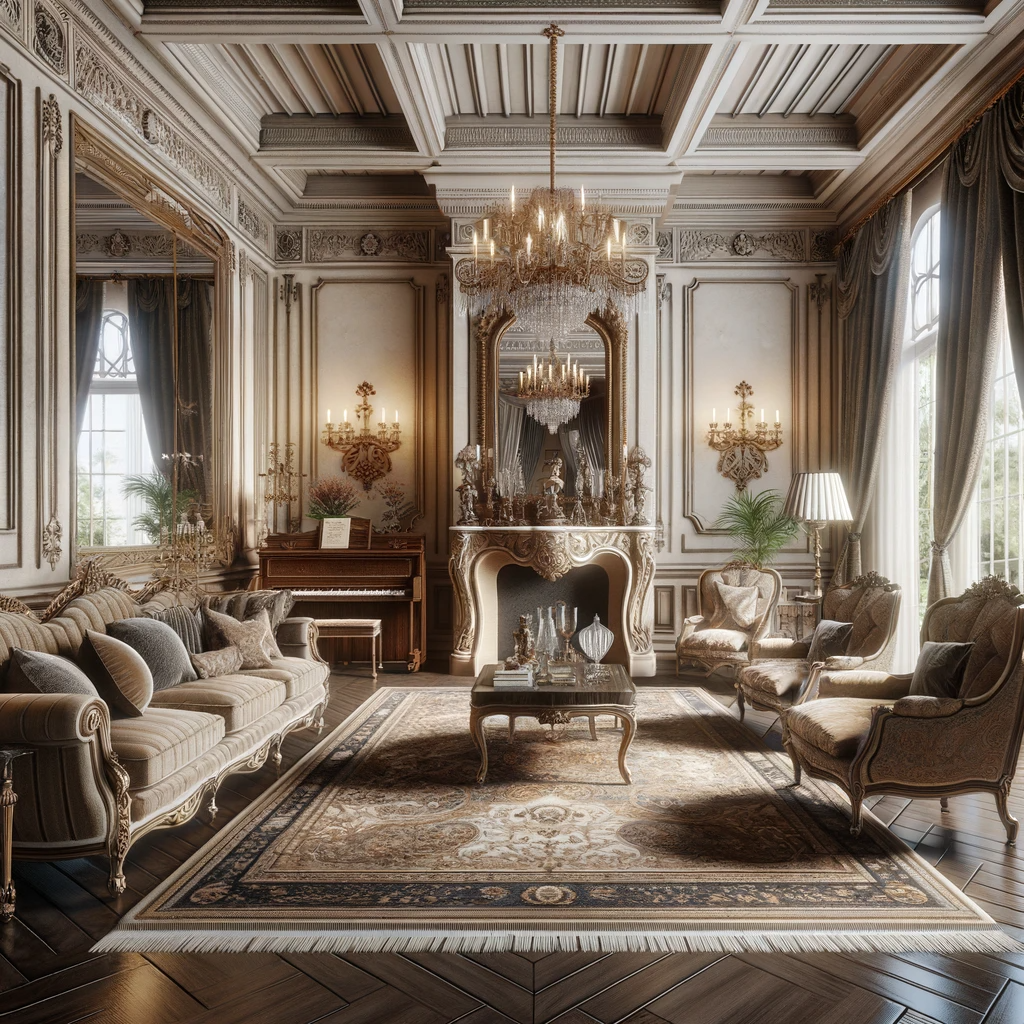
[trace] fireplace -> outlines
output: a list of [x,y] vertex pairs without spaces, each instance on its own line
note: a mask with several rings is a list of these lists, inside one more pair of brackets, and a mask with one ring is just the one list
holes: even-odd
[[654,676],[656,667],[653,646],[653,599],[651,590],[654,574],[653,527],[582,527],[540,526],[506,527],[458,526],[450,529],[451,555],[449,569],[455,592],[455,648],[450,659],[450,671],[457,675],[477,675],[484,665],[499,661],[501,622],[499,611],[498,578],[503,566],[514,565],[528,567],[545,580],[556,583],[580,565],[602,568],[607,578],[607,619],[603,619],[616,636],[606,662],[623,664],[634,677]]
[[577,608],[577,630],[591,623],[596,613],[604,624],[608,621],[609,578],[605,569],[596,563],[573,568],[558,580],[547,580],[531,567],[510,563],[499,569],[497,577],[498,625],[497,650],[498,660],[502,661],[514,652],[513,631],[517,628],[519,615],[527,612],[534,616],[534,632],[537,628],[536,609],[553,606],[561,599],[571,608]]

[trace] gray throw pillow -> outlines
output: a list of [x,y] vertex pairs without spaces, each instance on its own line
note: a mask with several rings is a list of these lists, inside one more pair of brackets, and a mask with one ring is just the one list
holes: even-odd
[[14,648],[11,653],[10,667],[7,679],[7,693],[79,694],[99,698],[99,692],[86,675],[69,659],[52,654]]
[[149,618],[165,623],[170,626],[181,639],[189,655],[201,653],[203,649],[202,640],[202,620],[200,608],[192,609],[183,605],[174,605],[153,614]]
[[87,630],[77,656],[79,664],[93,682],[100,695],[107,703],[113,717],[140,717],[153,697],[153,677],[145,660],[127,644],[116,638],[91,630]]
[[909,694],[954,698],[958,697],[969,658],[974,644],[970,642],[940,642],[926,641],[922,646],[912,679]]
[[194,681],[198,676],[192,666],[187,648],[175,630],[165,622],[150,618],[131,618],[112,622],[107,627],[107,635],[123,641],[142,656],[153,677],[153,690],[157,691],[176,686],[184,682]]
[[809,648],[808,659],[811,663],[825,661],[830,657],[844,655],[853,629],[853,623],[822,619],[816,626]]
[[287,616],[295,602],[291,592],[287,590],[261,590],[259,591],[237,591],[211,595],[204,602],[207,607],[214,611],[229,615],[239,621],[243,621],[251,617],[264,607],[268,612],[272,631],[276,631],[280,624]]

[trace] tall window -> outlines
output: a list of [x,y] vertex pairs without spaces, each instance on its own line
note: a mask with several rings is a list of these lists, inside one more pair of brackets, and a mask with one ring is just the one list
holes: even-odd
[[1001,576],[1018,586],[1022,584],[1022,562],[1021,541],[1024,525],[1022,518],[1022,494],[1024,490],[1024,466],[1021,459],[1022,435],[1024,431],[1019,393],[1014,371],[1008,333],[1004,322],[995,376],[984,457],[979,484],[978,498],[980,531],[980,570],[982,575],[992,574]]
[[149,537],[134,527],[133,520],[143,511],[139,499],[127,499],[122,492],[126,476],[152,473],[154,468],[142,414],[138,383],[136,378],[128,319],[124,312],[108,308],[102,318],[100,339],[83,427],[79,437],[77,459],[77,541],[80,546],[119,546],[149,543]]
[[938,207],[925,214],[918,227],[913,241],[906,343],[913,356],[915,368],[917,411],[916,421],[918,464],[917,485],[917,518],[920,606],[922,613],[926,607],[932,531],[932,484],[934,467],[936,342],[939,313],[939,236],[940,220]]

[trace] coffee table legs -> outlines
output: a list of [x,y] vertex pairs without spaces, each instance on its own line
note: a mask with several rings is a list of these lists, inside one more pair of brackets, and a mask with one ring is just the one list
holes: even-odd
[[626,763],[626,756],[636,732],[636,722],[634,713],[626,708],[605,706],[587,709],[559,708],[556,713],[550,708],[525,708],[521,706],[514,708],[490,705],[471,709],[470,726],[471,737],[480,754],[481,762],[475,779],[478,784],[484,783],[488,769],[488,757],[484,724],[486,718],[505,714],[509,719],[508,736],[510,743],[514,737],[516,718],[523,714],[541,720],[557,718],[588,717],[591,739],[596,740],[596,719],[599,714],[614,716],[622,726],[623,733],[618,755],[618,765],[621,776],[627,784],[631,783],[631,774]]
[[26,748],[0,748],[0,834],[0,921],[7,922],[14,916],[15,910],[16,894],[12,876],[13,817],[17,796],[13,788],[12,761],[18,757],[31,754],[33,750]]

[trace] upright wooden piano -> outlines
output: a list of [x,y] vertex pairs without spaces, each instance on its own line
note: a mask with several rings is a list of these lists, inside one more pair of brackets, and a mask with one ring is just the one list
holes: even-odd
[[[379,618],[382,622],[383,661],[404,663],[410,672],[420,668],[426,658],[426,611],[423,597],[425,577],[425,540],[421,534],[371,534],[368,548],[357,549],[263,548],[259,552],[260,589],[290,589],[295,598],[295,606],[291,614],[316,618]],[[332,640],[332,644],[352,644],[352,640]]]

